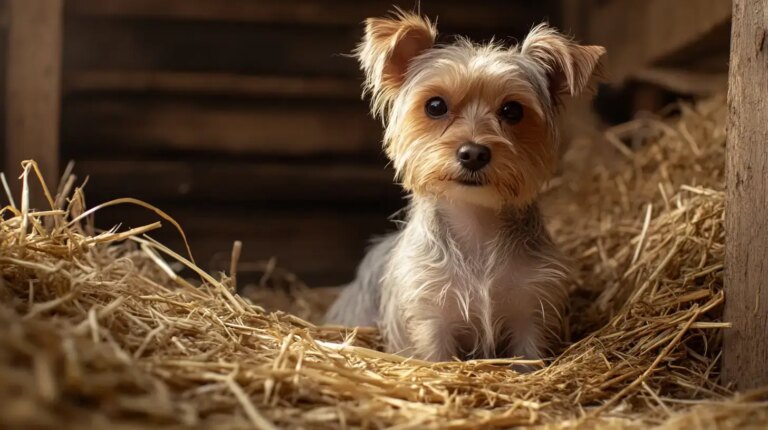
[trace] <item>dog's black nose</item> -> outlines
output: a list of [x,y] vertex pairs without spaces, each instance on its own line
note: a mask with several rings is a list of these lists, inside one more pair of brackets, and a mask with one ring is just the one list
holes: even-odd
[[468,170],[475,171],[479,170],[488,164],[491,159],[491,150],[486,146],[471,142],[468,142],[459,147],[457,154],[457,158],[461,165]]

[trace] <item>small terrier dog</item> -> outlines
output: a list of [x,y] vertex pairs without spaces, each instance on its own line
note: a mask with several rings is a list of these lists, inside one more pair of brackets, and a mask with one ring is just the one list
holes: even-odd
[[326,322],[351,326],[379,326],[387,351],[430,361],[501,357],[544,358],[560,338],[567,299],[565,284],[568,269],[549,236],[534,200],[539,190],[554,171],[557,155],[556,117],[562,95],[576,96],[586,88],[605,48],[579,45],[544,24],[535,27],[521,44],[509,48],[495,42],[479,46],[462,37],[451,45],[435,46],[436,28],[427,18],[398,10],[389,17],[367,19],[364,38],[354,53],[365,75],[364,94],[370,95],[372,115],[381,119],[385,127],[383,146],[404,188],[412,195],[403,229],[376,242],[359,266],[356,279],[348,285],[326,315]]

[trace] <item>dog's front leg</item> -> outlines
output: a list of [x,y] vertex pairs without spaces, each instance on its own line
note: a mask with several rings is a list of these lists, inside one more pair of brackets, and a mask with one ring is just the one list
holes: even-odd
[[424,314],[411,318],[408,325],[408,329],[412,344],[412,349],[414,357],[425,360],[438,362],[450,360],[457,355],[456,342],[452,328],[452,324],[442,315],[438,312],[433,311],[424,316]]

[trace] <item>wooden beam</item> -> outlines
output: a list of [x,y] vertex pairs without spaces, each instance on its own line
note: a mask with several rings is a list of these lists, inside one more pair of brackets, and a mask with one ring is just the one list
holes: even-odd
[[[233,241],[243,241],[243,251],[240,261],[243,267],[275,257],[279,266],[295,273],[312,286],[338,285],[350,281],[372,237],[396,230],[396,225],[387,218],[396,208],[378,208],[359,210],[332,208],[319,209],[312,206],[289,209],[243,207],[239,204],[202,206],[178,205],[164,205],[163,209],[181,224],[189,240],[196,260],[203,267],[220,270],[227,269]],[[119,224],[125,229],[158,221],[157,215],[145,209],[129,205],[105,209],[95,214],[96,227],[109,228]],[[149,234],[182,254],[184,248],[178,233],[165,221],[161,230]],[[247,283],[246,273],[238,278]]]
[[0,0],[0,29],[7,30],[8,25],[10,20],[8,8],[8,0]]
[[768,153],[765,148],[768,141],[768,38],[768,4],[761,0],[734,0],[728,100],[729,110],[726,156],[726,263],[725,284],[726,298],[724,318],[733,324],[733,328],[725,331],[722,374],[725,382],[734,383],[739,390],[768,385]]
[[661,88],[680,93],[701,96],[724,93],[727,88],[727,73],[712,73],[691,71],[686,69],[666,68],[652,68],[654,67],[639,70],[631,74],[632,79],[642,82],[652,84]]
[[[362,27],[352,26],[331,26],[315,27],[304,25],[254,25],[215,21],[132,19],[110,19],[69,17],[65,29],[65,51],[64,66],[67,73],[92,70],[183,71],[206,73],[234,73],[243,75],[347,77],[351,81],[357,81],[360,73],[356,60],[342,55],[351,52],[361,35]],[[153,3],[164,4],[164,0]]]
[[616,82],[621,82],[634,70],[658,64],[663,60],[672,58],[721,29],[727,31],[731,13],[731,2],[727,0],[614,0],[596,5],[589,19],[589,42],[606,46],[608,53],[603,61],[609,79]]
[[246,155],[253,154],[272,156],[300,156],[322,154],[345,154],[353,156],[374,156],[380,152],[381,126],[369,117],[366,104],[361,101],[328,103],[305,101],[297,103],[290,100],[280,101],[276,100],[259,102],[226,100],[119,98],[106,96],[67,100],[64,115],[63,137],[71,156],[116,154],[167,153],[175,151]]
[[261,205],[301,206],[322,204],[328,206],[338,204],[368,206],[401,204],[401,189],[393,183],[393,171],[384,168],[384,161],[377,165],[343,164],[336,162],[305,162],[263,163],[233,160],[211,161],[138,161],[116,160],[89,160],[76,162],[75,173],[82,178],[90,176],[86,191],[89,196],[101,200],[127,196],[153,202],[176,202],[209,204],[230,203]]
[[[85,16],[96,16],[149,17],[182,20],[210,20],[263,23],[295,23],[321,25],[356,25],[368,17],[383,15],[392,9],[393,0],[347,1],[343,2],[330,0],[293,0],[289,1],[275,0],[162,0],[69,0],[67,4],[69,13]],[[421,11],[433,18],[439,17],[440,21],[450,24],[457,23],[470,26],[493,26],[518,29],[531,27],[531,17],[543,18],[549,9],[545,2],[511,1],[500,4],[478,3],[466,8],[464,1],[423,2]],[[406,10],[413,7],[414,1],[399,2]]]
[[[14,179],[20,171],[20,162],[26,159],[37,160],[49,186],[55,190],[59,165],[59,134],[63,5],[62,0],[8,0],[10,21],[9,25],[6,93],[6,170],[10,179]],[[37,188],[33,186],[32,205],[38,208],[46,208],[42,194],[36,192]],[[18,181],[12,180],[12,191],[17,192],[20,188]]]
[[132,93],[157,93],[216,96],[283,98],[309,98],[360,99],[361,87],[357,80],[341,78],[279,76],[261,76],[221,73],[133,70],[87,70],[68,73],[64,78],[64,93],[93,92]]

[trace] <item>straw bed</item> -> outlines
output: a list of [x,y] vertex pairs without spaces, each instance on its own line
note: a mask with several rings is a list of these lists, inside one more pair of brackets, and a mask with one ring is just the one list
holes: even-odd
[[[721,331],[729,325],[720,321],[724,245],[723,204],[724,100],[720,98],[680,107],[673,120],[645,118],[609,131],[609,140],[620,148],[606,164],[592,158],[587,168],[566,163],[561,180],[546,196],[545,207],[554,235],[576,267],[571,318],[571,343],[537,372],[519,375],[510,369],[511,360],[486,360],[432,364],[376,351],[379,340],[373,329],[346,330],[319,327],[287,313],[271,313],[234,293],[232,278],[204,273],[191,261],[145,236],[159,224],[121,231],[93,232],[82,191],[67,181],[47,212],[30,212],[23,197],[20,208],[6,206],[0,230],[0,401],[0,422],[11,428],[383,428],[504,428],[533,425],[554,428],[712,428],[768,425],[768,398],[765,391],[736,396],[717,382]],[[200,276],[185,280],[170,270],[170,261],[181,262]],[[37,176],[34,164],[27,163],[23,178],[31,188]]]

